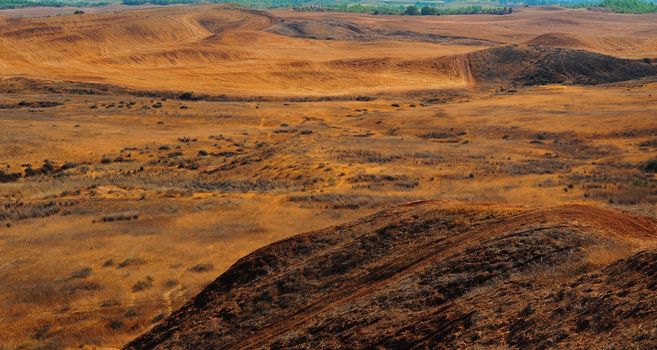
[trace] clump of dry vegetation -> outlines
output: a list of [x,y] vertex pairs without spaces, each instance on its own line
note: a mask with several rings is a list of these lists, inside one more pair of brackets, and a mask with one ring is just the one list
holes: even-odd
[[214,265],[210,263],[200,263],[194,265],[188,269],[191,272],[199,273],[203,273],[208,272],[214,270]]
[[126,212],[124,213],[119,213],[111,214],[100,217],[100,219],[94,221],[95,224],[97,222],[102,223],[108,223],[118,221],[127,221],[136,220],[140,217],[138,213],[130,212]]
[[132,287],[132,291],[135,292],[140,292],[147,289],[151,288],[153,285],[153,278],[149,275],[143,279],[136,282],[135,283]]

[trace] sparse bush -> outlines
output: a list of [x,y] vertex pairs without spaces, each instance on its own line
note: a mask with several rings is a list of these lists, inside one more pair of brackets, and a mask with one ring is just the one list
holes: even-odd
[[290,127],[286,125],[287,126],[282,126],[274,130],[274,133],[296,133],[297,131],[297,129]]
[[643,169],[646,172],[653,173],[657,173],[657,159],[650,159],[652,160],[647,161]]
[[644,141],[640,143],[639,144],[640,147],[644,147],[657,148],[657,139],[649,139],[651,140]]
[[117,268],[123,268],[134,265],[140,265],[144,263],[144,260],[139,258],[130,258],[126,259],[117,265]]
[[101,308],[105,308],[115,306],[120,305],[120,303],[118,300],[114,299],[109,299],[101,302],[100,306]]
[[48,160],[44,160],[44,162],[41,168],[41,172],[45,174],[51,173],[55,171],[55,167],[52,162],[51,162]]
[[36,328],[33,335],[33,339],[45,339],[48,333],[52,328],[52,324],[48,323],[46,323]]
[[208,263],[200,263],[202,264],[197,264],[191,267],[188,271],[197,273],[201,273],[210,271],[214,269],[214,267],[212,264]]
[[185,92],[180,95],[179,95],[178,99],[186,101],[192,101],[197,100],[200,98],[196,96],[195,96],[193,92],[189,91],[190,92]]
[[143,290],[151,288],[153,284],[153,278],[150,276],[146,276],[146,278],[142,280],[137,281],[132,287],[132,291],[135,292],[143,291]]
[[425,139],[446,139],[451,137],[450,133],[444,132],[437,132],[433,131],[435,132],[429,132],[424,134],[416,135],[419,137]]
[[[370,187],[375,186],[385,186],[385,183],[391,183],[395,187],[402,189],[411,189],[416,187],[419,185],[419,181],[415,179],[403,175],[399,176],[391,175],[360,174],[359,174],[355,176],[350,178],[349,180],[351,183],[355,183],[354,188]],[[360,184],[360,183],[367,183],[366,187]]]
[[179,282],[177,280],[173,279],[168,279],[170,280],[166,280],[164,284],[165,287],[171,288],[177,285],[178,285]]
[[137,310],[133,308],[129,308],[124,312],[124,316],[128,318],[137,317],[138,315],[138,314]]
[[341,160],[351,160],[364,162],[371,163],[389,163],[402,158],[398,155],[393,155],[383,154],[378,152],[366,150],[342,150],[335,153],[335,158]]
[[26,177],[41,175],[48,175],[62,171],[60,167],[58,170],[52,162],[48,160],[44,160],[43,164],[40,168],[34,169],[28,163],[24,171]]
[[14,220],[16,221],[34,218],[43,218],[54,215],[60,212],[61,208],[53,201],[44,203],[30,204],[20,203],[14,206],[6,205],[0,212],[0,220]]
[[77,167],[79,165],[76,163],[70,162],[66,162],[59,168],[62,170],[67,170],[72,169]]
[[0,183],[5,183],[14,182],[21,178],[21,174],[19,173],[5,173],[4,171],[0,170]]
[[160,313],[151,319],[152,324],[153,323],[156,323],[161,321],[165,319],[166,315],[165,313]]
[[68,286],[68,290],[65,292],[69,295],[74,295],[80,293],[95,291],[99,290],[103,287],[98,283],[94,282],[90,282],[82,280],[76,280]]
[[86,278],[91,275],[92,269],[88,267],[72,272],[70,276],[73,279],[81,279]]
[[373,197],[370,196],[354,195],[332,194],[324,193],[326,194],[308,195],[294,195],[289,198],[290,201],[300,203],[305,206],[313,204],[326,208],[332,207],[334,209],[355,209],[376,207],[378,205]]
[[121,329],[124,325],[123,321],[119,320],[112,320],[108,323],[107,327],[113,330],[117,330]]
[[99,222],[106,223],[118,221],[126,221],[135,220],[139,218],[139,215],[136,213],[132,213],[128,212],[130,213],[118,213],[106,215],[102,217],[97,221],[93,221],[95,222]]

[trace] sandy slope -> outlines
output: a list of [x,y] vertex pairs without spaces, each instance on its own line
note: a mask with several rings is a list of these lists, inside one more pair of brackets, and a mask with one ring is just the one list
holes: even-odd
[[[106,82],[145,89],[191,90],[218,94],[267,95],[338,95],[419,89],[466,87],[472,84],[469,74],[461,69],[437,69],[426,63],[443,56],[469,52],[500,44],[528,42],[585,49],[613,55],[638,58],[657,55],[657,44],[654,39],[657,28],[653,16],[625,16],[577,11],[524,10],[510,16],[469,16],[418,18],[337,14],[302,14],[286,11],[271,13],[236,10],[218,5],[146,9],[124,12],[32,19],[0,18],[0,76],[24,76],[65,80]],[[308,40],[312,38],[334,39],[330,40]],[[553,34],[557,25],[560,33]]]
[[[573,37],[579,39],[580,44],[574,46],[612,55],[635,58],[652,57],[657,56],[657,49],[655,15],[621,15],[610,13],[554,8],[530,8],[526,9],[514,9],[514,14],[510,16],[465,16],[417,17],[412,20],[401,16],[366,16],[354,14],[298,13],[286,10],[272,12],[291,21],[303,22],[308,21],[322,22],[333,21],[344,21],[381,30],[395,28],[417,33],[451,37],[457,36],[510,44],[526,42],[543,35]],[[560,41],[549,42],[559,45]]]
[[[291,38],[265,32],[277,19],[265,13],[230,10],[214,7],[169,8],[109,14],[89,15],[42,19],[0,19],[4,24],[0,33],[0,44],[3,48],[0,59],[0,74],[14,76],[19,75],[45,78],[108,82],[148,89],[169,89],[238,94],[347,94],[370,90],[400,90],[416,88],[420,86],[432,88],[461,86],[465,84],[460,78],[438,72],[418,74],[397,66],[398,62],[450,53],[471,51],[477,47],[448,46],[425,43],[384,42],[380,43],[333,41],[319,41]],[[335,60],[365,60],[385,58],[387,63],[381,67],[369,67],[364,70],[357,66],[337,65]]]

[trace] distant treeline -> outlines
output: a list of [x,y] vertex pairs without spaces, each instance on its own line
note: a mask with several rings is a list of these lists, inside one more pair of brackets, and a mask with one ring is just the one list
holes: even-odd
[[302,5],[306,1],[300,0],[122,0],[122,4],[129,5],[138,5],[149,4],[162,5],[185,4],[212,3],[232,3],[251,8],[289,8]]
[[656,4],[642,0],[604,0],[601,2],[590,2],[568,5],[564,5],[565,7],[576,8],[598,8],[607,9],[616,13],[635,14],[657,13],[657,4]]
[[338,12],[383,14],[388,15],[403,14],[406,7],[402,5],[395,6],[393,5],[369,5],[357,3],[347,4],[348,3],[334,4],[329,3],[325,4],[306,4],[292,7],[294,10],[302,12]]
[[57,0],[0,0],[0,9],[12,9],[16,8],[37,7],[80,7],[103,6],[109,4],[108,2],[98,1],[79,1]]
[[459,15],[482,14],[493,14],[500,15],[513,13],[511,7],[485,7],[477,5],[456,7],[443,7],[423,6],[421,7],[413,5],[407,6],[401,6],[379,5],[379,6],[359,4],[314,5],[309,5],[294,7],[295,11],[310,12],[319,12],[324,11],[339,12],[368,13],[378,15]]
[[122,0],[122,4],[127,5],[138,5],[149,4],[162,5],[183,4],[188,4],[199,3],[199,1],[197,0]]
[[450,6],[422,6],[425,2],[416,2],[412,5],[407,5],[402,2],[398,5],[374,1],[372,5],[348,0],[344,2],[339,0],[121,0],[124,5],[139,5],[148,4],[165,5],[199,3],[232,3],[251,8],[292,8],[297,11],[310,12],[328,11],[335,12],[369,13],[377,15],[456,15],[479,14],[507,14],[512,12],[511,7],[501,7],[476,5]]
[[[475,1],[461,0],[447,0],[443,3],[425,0],[406,3],[402,0],[391,1],[363,0],[120,0],[123,5],[140,5],[147,4],[162,5],[208,3],[232,3],[251,8],[292,8],[298,11],[329,11],[340,12],[369,13],[379,15],[457,15],[480,14],[507,14],[512,12],[512,7],[525,6],[536,6],[559,5],[570,8],[599,8],[618,13],[636,14],[649,13],[657,13],[657,0],[514,0],[500,0],[487,2],[482,6]],[[7,9],[42,6],[47,7],[81,7],[102,6],[117,2],[118,0],[10,0],[0,0],[0,9]]]

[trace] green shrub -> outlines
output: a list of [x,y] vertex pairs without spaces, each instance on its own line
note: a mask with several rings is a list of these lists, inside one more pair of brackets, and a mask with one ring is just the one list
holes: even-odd
[[409,15],[417,15],[418,13],[419,12],[417,7],[413,5],[411,5],[406,7],[404,14]]

